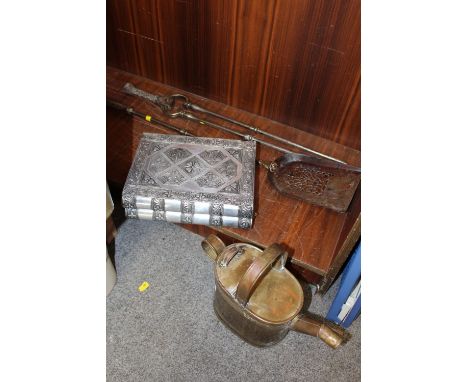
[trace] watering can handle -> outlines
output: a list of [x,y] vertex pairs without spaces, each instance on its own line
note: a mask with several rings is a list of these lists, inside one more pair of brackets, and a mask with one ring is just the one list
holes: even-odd
[[292,323],[291,328],[296,331],[320,338],[324,342],[331,347],[335,349],[347,340],[347,336],[349,336],[345,330],[338,326],[327,322],[322,318],[318,318],[308,312],[297,316]]
[[236,299],[242,306],[246,306],[246,305],[258,282],[271,268],[271,267],[276,260],[281,256],[280,268],[283,268],[287,259],[287,253],[283,250],[281,246],[277,244],[273,244],[264,250],[263,254],[255,259],[241,278],[236,291]]
[[216,262],[218,256],[222,253],[226,246],[225,245],[223,241],[217,236],[213,234],[211,234],[204,240],[203,240],[201,244],[203,249],[204,250],[206,255],[211,259]]

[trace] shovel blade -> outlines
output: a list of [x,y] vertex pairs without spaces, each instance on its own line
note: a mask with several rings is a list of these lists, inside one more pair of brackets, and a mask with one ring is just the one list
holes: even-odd
[[309,203],[331,209],[338,212],[346,212],[354,196],[356,190],[360,182],[360,169],[358,168],[325,159],[298,154],[287,154],[275,160],[270,166],[269,178],[271,182],[280,193],[287,196],[302,200]]

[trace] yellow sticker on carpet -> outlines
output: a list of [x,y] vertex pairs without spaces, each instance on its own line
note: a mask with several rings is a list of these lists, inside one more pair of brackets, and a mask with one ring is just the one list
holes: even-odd
[[140,292],[142,292],[146,290],[150,285],[148,282],[144,281],[138,288]]

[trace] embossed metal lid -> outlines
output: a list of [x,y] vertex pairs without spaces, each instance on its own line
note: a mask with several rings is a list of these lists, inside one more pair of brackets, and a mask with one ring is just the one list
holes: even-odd
[[249,228],[252,222],[253,210],[256,142],[214,138],[205,138],[144,133],[141,140],[123,191],[123,206],[130,211],[141,209],[154,211],[151,218],[187,223],[204,224],[203,216],[197,221],[197,215],[210,215],[210,225],[228,225],[243,228]]

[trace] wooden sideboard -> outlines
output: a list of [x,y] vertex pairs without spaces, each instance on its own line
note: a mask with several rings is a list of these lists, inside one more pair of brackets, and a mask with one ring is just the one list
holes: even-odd
[[[275,241],[288,249],[291,260],[290,268],[308,281],[317,285],[320,292],[325,292],[343,264],[360,235],[360,189],[359,187],[347,213],[340,213],[283,196],[276,191],[268,181],[266,170],[257,165],[256,172],[255,195],[255,215],[253,228],[249,230],[229,228],[215,229],[210,227],[194,225],[184,225],[184,227],[204,236],[215,231],[227,241],[245,241],[264,248]],[[162,115],[158,107],[121,92],[122,87],[127,81],[149,92],[164,95],[179,93],[187,95],[191,101],[211,110],[241,121],[343,160],[352,165],[360,167],[360,152],[340,144],[292,127],[184,91],[112,67],[107,67],[107,98],[121,103],[153,116],[157,119],[187,130],[196,135],[232,139],[236,137],[210,127],[179,119],[171,119]],[[124,112],[107,108],[107,178],[110,183],[119,187],[123,186],[142,133],[147,132],[174,134],[174,132],[162,127],[157,127],[143,120],[130,117]],[[282,154],[263,145],[257,145],[257,158],[267,162],[276,158]],[[241,128],[225,124],[230,127],[244,133]]]
[[138,0],[107,0],[107,61],[108,65],[274,120],[359,150],[360,140],[360,0]]

